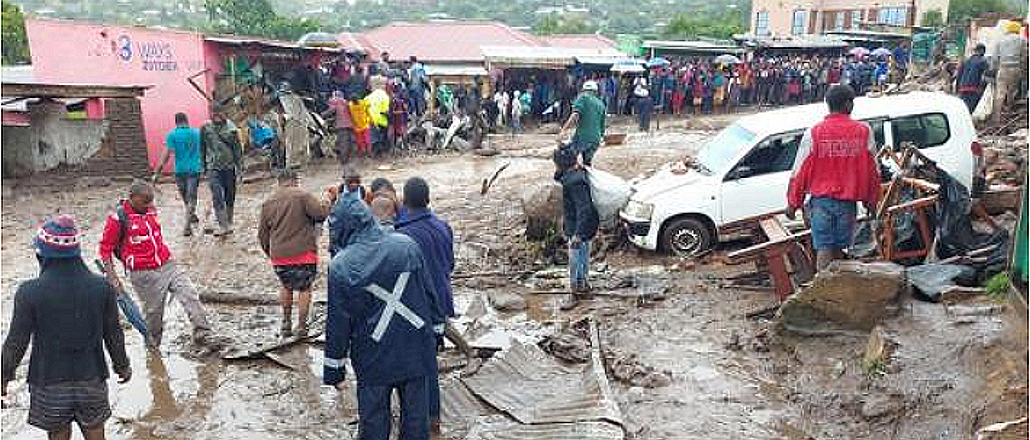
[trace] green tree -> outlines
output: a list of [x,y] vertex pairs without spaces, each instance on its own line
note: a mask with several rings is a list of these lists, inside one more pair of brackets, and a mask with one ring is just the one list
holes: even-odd
[[589,34],[596,32],[596,27],[583,19],[578,17],[563,17],[556,14],[549,14],[535,23],[532,28],[534,33],[538,35],[565,34]]
[[209,15],[209,19],[215,31],[239,35],[254,36],[285,40],[296,40],[306,33],[316,31],[320,28],[319,22],[312,20],[286,17],[276,14],[269,0],[204,0]]
[[28,43],[26,34],[23,14],[18,6],[5,0],[2,3],[2,16],[0,16],[0,32],[2,32],[2,64],[26,64],[30,62]]
[[936,28],[942,27],[944,24],[943,15],[940,9],[931,9],[923,13],[920,21],[920,25],[925,27]]
[[731,12],[724,12],[713,15],[701,16],[694,14],[679,13],[669,22],[665,29],[664,36],[668,38],[689,38],[706,37],[722,39],[727,39],[736,34],[746,32],[744,20],[739,13]]
[[949,23],[965,23],[967,20],[977,18],[986,13],[1000,13],[1004,15],[1012,15],[1020,12],[1015,10],[1007,3],[1003,0],[952,0],[950,4],[949,15]]

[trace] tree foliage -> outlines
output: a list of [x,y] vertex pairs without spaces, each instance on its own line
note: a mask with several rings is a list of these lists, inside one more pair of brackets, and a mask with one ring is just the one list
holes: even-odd
[[26,34],[23,14],[18,6],[5,0],[2,3],[2,16],[0,16],[0,32],[2,32],[2,64],[26,64],[30,62],[28,42]]
[[596,27],[579,17],[565,17],[555,14],[550,14],[545,16],[534,24],[532,29],[534,33],[540,35],[563,34],[590,34],[596,32]]
[[668,38],[686,38],[709,37],[723,39],[729,39],[732,35],[746,32],[746,19],[739,13],[727,12],[711,15],[704,15],[681,13],[677,14],[668,24],[665,29],[664,36]]
[[296,40],[306,33],[317,31],[320,27],[317,21],[306,19],[300,19],[278,15],[274,10],[269,0],[204,0],[209,16],[209,20],[216,31],[239,35],[254,36],[285,40]]
[[1009,3],[1003,0],[952,0],[949,7],[949,23],[965,23],[967,20],[977,18],[984,14],[991,13],[1000,13],[1004,15],[1020,15],[1025,14],[1025,8],[1015,8]]

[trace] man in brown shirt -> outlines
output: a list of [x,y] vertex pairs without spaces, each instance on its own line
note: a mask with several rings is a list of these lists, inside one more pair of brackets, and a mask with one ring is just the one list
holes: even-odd
[[293,297],[294,290],[299,293],[297,334],[302,336],[307,333],[307,322],[311,299],[310,288],[317,274],[318,253],[317,240],[321,224],[325,220],[332,205],[332,195],[327,192],[321,203],[313,195],[298,187],[296,173],[291,170],[283,170],[278,177],[278,189],[262,204],[258,236],[262,249],[269,258],[283,286],[280,296],[283,314],[282,337],[288,337],[294,334],[291,321]]

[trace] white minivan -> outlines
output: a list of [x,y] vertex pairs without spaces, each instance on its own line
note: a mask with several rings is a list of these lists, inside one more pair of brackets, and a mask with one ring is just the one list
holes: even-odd
[[[828,111],[824,102],[781,109],[742,117],[705,143],[687,170],[682,163],[665,165],[653,175],[633,184],[633,194],[620,216],[628,231],[630,241],[644,249],[669,251],[681,255],[696,255],[708,250],[721,238],[726,238],[726,225],[748,218],[784,210],[789,180],[798,145],[805,130],[823,119]],[[982,152],[969,111],[958,98],[943,93],[915,92],[909,94],[856,98],[852,117],[866,122],[872,127],[878,146],[890,145],[896,148],[905,143],[914,144],[927,156],[968,188],[973,188],[974,178],[980,173]]]

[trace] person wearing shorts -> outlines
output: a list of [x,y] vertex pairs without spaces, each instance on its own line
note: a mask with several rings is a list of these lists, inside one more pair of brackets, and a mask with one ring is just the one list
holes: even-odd
[[799,146],[787,195],[788,203],[786,216],[792,220],[808,195],[806,207],[812,234],[813,246],[816,252],[818,270],[823,270],[832,260],[844,258],[844,249],[850,248],[856,220],[857,202],[861,201],[868,212],[876,208],[880,191],[880,178],[875,156],[876,147],[872,131],[868,124],[853,120],[850,115],[854,106],[855,91],[846,85],[834,85],[827,91],[825,99],[831,113],[824,120],[806,131]]
[[30,396],[28,423],[47,432],[50,440],[68,440],[71,435],[71,422],[77,422],[85,440],[101,440],[105,438],[104,424],[111,414],[106,380],[109,375],[104,352],[105,345],[121,384],[131,379],[131,370],[124,343],[124,336],[119,320],[115,288],[102,277],[92,273],[81,259],[79,235],[73,219],[66,215],[45,222],[38,232],[33,243],[41,269],[40,277],[22,283],[16,292],[10,329],[3,345],[2,358],[2,395],[7,395],[8,387],[31,341],[32,347],[28,372],[28,389]]
[[[259,225],[258,238],[264,252],[271,260],[274,270],[282,285],[280,300],[283,314],[281,336],[306,335],[311,298],[311,287],[317,275],[318,254],[317,241],[321,223],[327,218],[332,196],[329,192],[321,202],[312,195],[299,187],[296,172],[287,169],[279,173],[277,190],[262,204]],[[292,325],[292,309],[294,292],[298,292],[298,323],[295,330]]]

